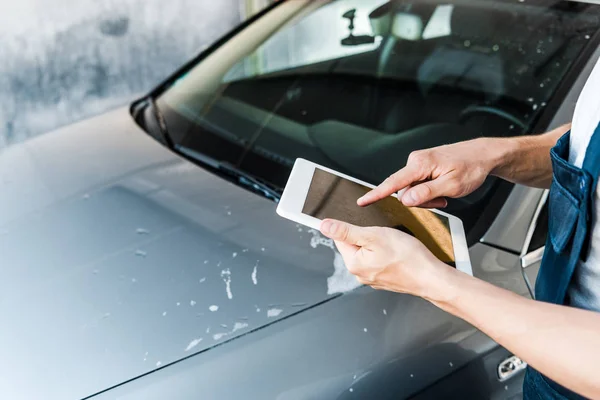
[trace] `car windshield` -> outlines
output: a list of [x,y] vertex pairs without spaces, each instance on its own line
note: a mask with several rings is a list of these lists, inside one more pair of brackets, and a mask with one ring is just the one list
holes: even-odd
[[[174,143],[216,160],[225,162],[279,188],[285,185],[295,159],[301,157],[376,184],[403,166],[411,151],[484,136],[511,136],[530,131],[556,97],[557,89],[599,26],[598,6],[564,1],[419,0],[415,1],[345,0],[320,1],[290,0],[281,3],[201,59],[159,96],[157,104],[163,115]],[[467,198],[451,202],[449,209],[464,218],[478,205],[487,203],[495,183],[491,178],[480,190]]]

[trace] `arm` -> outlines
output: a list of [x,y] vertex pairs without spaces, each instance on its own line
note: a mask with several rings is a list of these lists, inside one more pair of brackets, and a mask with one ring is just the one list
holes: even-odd
[[600,314],[592,312],[530,300],[467,275],[445,267],[441,278],[438,274],[425,297],[434,304],[472,324],[503,346],[521,358],[538,371],[558,383],[588,398],[600,398],[600,385],[598,361],[600,357]]
[[586,397],[600,399],[600,384],[598,362],[600,358],[600,314],[592,312],[530,300],[463,273],[442,263],[417,239],[393,229],[374,227],[362,228],[338,221],[326,220],[321,225],[321,232],[334,240],[348,270],[357,277],[360,282],[374,288],[420,296],[446,311],[467,321],[521,358],[541,373],[563,386]]
[[408,158],[407,165],[384,181],[381,185],[358,200],[358,205],[365,206],[398,192],[407,189],[404,193],[399,193],[399,199],[407,206],[421,206],[431,208],[446,207],[446,197],[457,198],[470,194],[482,185],[488,175],[494,175],[509,181],[535,187],[548,188],[551,182],[552,170],[550,159],[550,150],[561,136],[571,128],[569,124],[542,135],[511,138],[482,138],[414,152]]
[[539,188],[549,188],[552,178],[552,167],[549,154],[551,148],[555,145],[559,138],[565,134],[570,128],[572,124],[568,124],[542,135],[521,137],[506,139],[489,139],[489,146],[496,149],[496,157],[493,161],[489,174],[497,176],[511,182]]

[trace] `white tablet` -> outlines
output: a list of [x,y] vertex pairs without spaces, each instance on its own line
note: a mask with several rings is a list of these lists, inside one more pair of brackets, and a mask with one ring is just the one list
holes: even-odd
[[302,159],[297,158],[276,212],[283,217],[318,230],[323,219],[330,218],[340,220],[360,226],[381,226],[399,229],[417,238],[429,248],[436,257],[461,271],[472,275],[472,269],[463,225],[460,219],[440,211],[405,207],[395,195],[366,207],[358,207],[356,200],[369,191],[374,186],[327,168]]

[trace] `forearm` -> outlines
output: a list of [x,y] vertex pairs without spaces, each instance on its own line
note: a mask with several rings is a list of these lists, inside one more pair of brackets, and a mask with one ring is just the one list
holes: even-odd
[[550,159],[550,149],[555,145],[559,138],[570,129],[570,124],[561,127],[542,135],[511,138],[489,138],[486,146],[495,149],[492,161],[491,174],[502,178],[508,181],[534,187],[549,188],[552,178],[552,167]]
[[445,268],[445,272],[434,288],[425,297],[439,307],[469,322],[542,373],[558,383],[589,398],[600,398],[600,381],[598,377],[598,360],[600,360],[600,314],[587,311],[530,300],[457,271]]

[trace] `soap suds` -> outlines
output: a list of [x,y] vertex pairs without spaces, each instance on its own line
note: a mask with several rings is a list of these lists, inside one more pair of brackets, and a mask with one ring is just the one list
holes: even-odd
[[387,310],[385,309],[383,309],[383,314],[386,315],[387,315]]
[[156,363],[156,367],[160,367],[162,365],[161,361],[159,361]]
[[267,311],[267,317],[271,318],[279,316],[282,312],[283,311],[282,309],[272,308]]
[[137,234],[142,235],[146,235],[150,233],[148,230],[142,228],[138,228],[136,231]]
[[167,315],[167,311],[164,311],[162,314],[163,317]]
[[331,248],[332,250],[335,249],[334,243],[332,239],[323,237],[320,232],[314,229],[312,229],[308,232],[314,236],[312,236],[310,244],[312,248],[316,248],[321,245],[327,247]]
[[203,339],[202,338],[198,338],[193,340],[188,344],[188,345],[185,350],[186,352],[189,351],[198,345]]
[[256,312],[260,312],[261,310],[256,304],[255,306]]
[[233,328],[232,333],[233,333],[237,331],[248,327],[248,324],[246,323],[236,322]]
[[227,297],[230,299],[234,298],[233,297],[231,289],[231,274],[230,269],[226,269],[221,271],[221,276],[224,282],[225,282],[226,288]]
[[[244,329],[248,327],[248,323],[236,322],[234,326],[230,332],[226,332],[214,334],[213,338],[215,341],[234,333],[239,330]],[[226,325],[222,325],[220,326],[227,327]]]
[[451,362],[449,362],[449,366],[452,367],[453,367],[453,363]]
[[209,309],[211,312],[215,312],[218,311],[219,307],[216,305],[211,305],[209,308]]
[[257,269],[259,261],[257,260],[256,264],[255,265],[251,276],[253,284],[256,285],[257,285],[258,281],[257,280]]
[[196,301],[192,300],[190,302],[190,306],[195,306],[196,305]]
[[363,329],[365,333],[369,331],[368,330],[366,327]]
[[136,256],[141,257],[145,257],[147,256],[147,252],[141,250],[137,250],[135,253]]
[[206,277],[204,277],[200,279],[199,282],[200,283],[204,283],[206,281]]
[[322,236],[320,232],[314,229],[309,230],[309,232],[312,236],[310,246],[315,249],[319,246],[324,246],[332,249],[334,253],[334,262],[333,260],[334,271],[333,275],[327,279],[327,294],[331,295],[339,293],[345,293],[353,290],[361,286],[361,285],[357,278],[349,272],[345,265],[342,257],[336,249],[333,240]]
[[232,258],[236,258],[238,254],[237,252],[233,252],[232,254]]
[[181,306],[179,305],[182,303],[178,302],[176,304],[177,306]]
[[361,286],[361,284],[354,275],[349,272],[345,265],[342,257],[340,253],[334,250],[334,273],[331,277],[327,278],[327,294],[331,295],[339,293],[347,293]]

